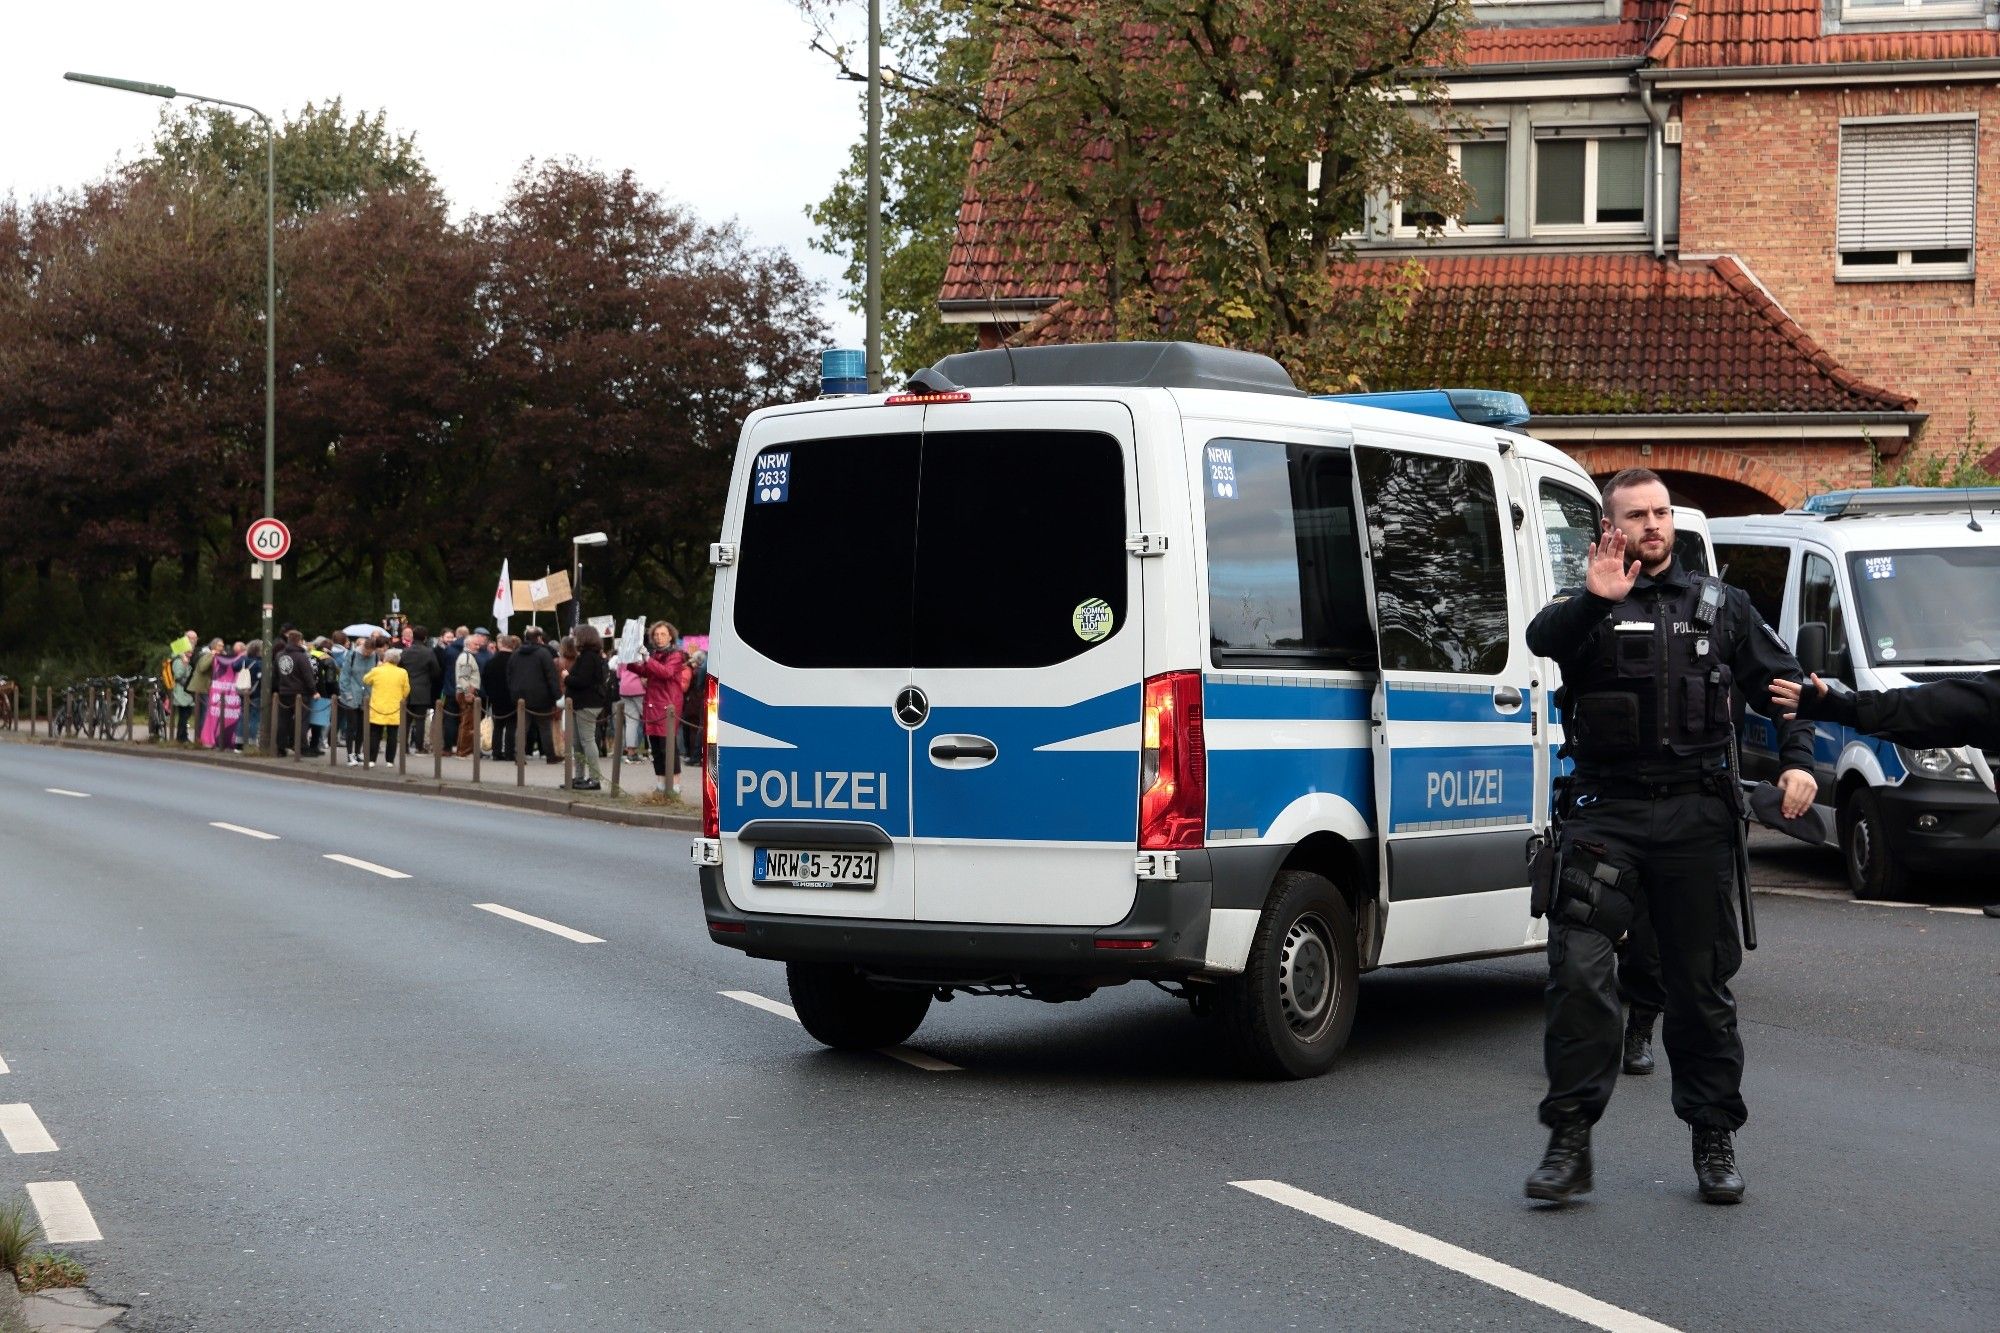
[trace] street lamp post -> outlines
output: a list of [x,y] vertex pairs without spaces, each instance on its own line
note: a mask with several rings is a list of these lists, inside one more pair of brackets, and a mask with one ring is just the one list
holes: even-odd
[[573,552],[571,585],[573,610],[572,633],[583,623],[580,592],[581,572],[580,551],[585,546],[602,546],[608,544],[608,535],[601,531],[577,535],[572,538],[572,548]]
[[[264,127],[267,147],[265,361],[265,414],[263,516],[275,518],[275,221],[275,156],[272,120],[261,110],[240,102],[183,92],[169,86],[67,71],[66,80],[168,99],[183,99],[241,109],[257,117]],[[258,746],[268,752],[276,728],[271,701],[274,679],[271,668],[276,647],[274,640],[274,570],[272,561],[260,561],[262,576],[262,628],[265,651],[260,698],[261,729]]]

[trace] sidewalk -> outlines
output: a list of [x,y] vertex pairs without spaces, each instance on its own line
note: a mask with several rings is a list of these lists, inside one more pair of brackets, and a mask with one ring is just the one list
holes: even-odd
[[700,825],[698,774],[683,771],[683,788],[696,798],[692,804],[653,794],[658,786],[649,758],[621,766],[619,787],[614,790],[612,760],[602,758],[603,791],[580,792],[563,789],[564,765],[533,757],[517,770],[515,763],[481,760],[478,783],[473,782],[474,760],[418,754],[408,756],[403,774],[393,765],[379,761],[373,768],[347,766],[343,751],[314,758],[275,758],[209,750],[193,745],[151,742],[141,726],[131,742],[49,738],[38,729],[32,738],[26,730],[0,731],[0,741],[165,759],[373,789],[415,791],[611,822],[696,832]]

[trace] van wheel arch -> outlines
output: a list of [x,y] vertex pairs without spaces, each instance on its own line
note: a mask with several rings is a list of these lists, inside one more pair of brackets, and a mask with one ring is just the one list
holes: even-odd
[[1277,893],[1284,872],[1298,870],[1318,875],[1330,882],[1346,904],[1357,932],[1357,949],[1362,969],[1372,968],[1381,937],[1381,923],[1375,883],[1375,868],[1372,857],[1364,859],[1363,850],[1338,833],[1318,832],[1301,841],[1284,860],[1263,904],[1267,911]]

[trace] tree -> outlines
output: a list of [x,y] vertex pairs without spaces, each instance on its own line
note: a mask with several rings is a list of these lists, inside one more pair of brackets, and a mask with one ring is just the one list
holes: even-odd
[[[976,344],[972,327],[943,323],[937,297],[956,232],[958,213],[976,136],[976,126],[957,106],[913,91],[911,85],[900,82],[885,85],[883,127],[883,257],[882,290],[884,361],[903,376]],[[965,0],[894,0],[885,22],[884,42],[897,68],[911,71],[928,86],[977,87],[985,80],[992,45],[968,30]],[[816,250],[846,259],[844,295],[851,310],[865,311],[866,176],[867,150],[865,132],[850,149],[849,160],[829,195],[809,211],[822,232],[811,241]]]
[[479,306],[491,345],[483,360],[486,406],[468,436],[490,442],[494,460],[484,493],[494,513],[504,515],[516,550],[561,563],[574,532],[604,529],[611,537],[608,593],[633,585],[663,589],[674,610],[686,617],[706,608],[707,546],[718,529],[736,441],[744,417],[761,406],[810,396],[816,387],[815,349],[826,335],[815,309],[817,291],[787,255],[750,248],[732,225],[707,225],[638,184],[630,172],[611,175],[565,160],[525,169],[498,212],[473,224],[490,257]]
[[[1447,93],[1428,73],[1453,55],[1465,15],[1460,0],[1381,0],[1362,6],[1286,0],[923,0],[943,21],[961,13],[965,39],[988,43],[993,54],[983,78],[959,78],[955,69],[894,68],[897,85],[973,127],[979,138],[976,188],[988,211],[1013,210],[1025,219],[1015,265],[1036,278],[1055,277],[1072,301],[1096,311],[1124,337],[1195,337],[1271,351],[1308,386],[1346,385],[1360,375],[1414,295],[1414,271],[1381,288],[1358,284],[1341,271],[1371,199],[1393,195],[1424,200],[1428,210],[1446,216],[1464,204],[1465,188],[1449,167]],[[828,47],[850,73],[854,63],[841,47]],[[826,13],[831,0],[806,0],[808,9]]]

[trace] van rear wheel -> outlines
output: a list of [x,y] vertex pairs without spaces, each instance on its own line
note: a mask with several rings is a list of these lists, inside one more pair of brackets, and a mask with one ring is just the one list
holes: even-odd
[[1217,1007],[1238,1063],[1251,1076],[1301,1080],[1330,1070],[1351,1033],[1358,994],[1358,946],[1351,912],[1333,884],[1321,875],[1290,869],[1279,874],[1254,937],[1244,973],[1217,987]]
[[919,1027],[932,1001],[929,990],[875,986],[851,967],[833,964],[794,962],[786,964],[791,1001],[802,1025],[815,1039],[834,1049],[873,1049],[906,1041]]

